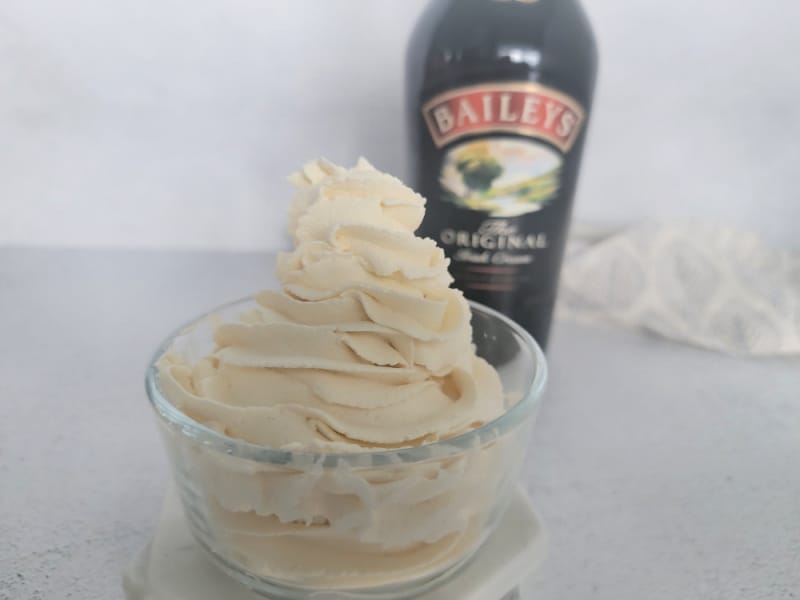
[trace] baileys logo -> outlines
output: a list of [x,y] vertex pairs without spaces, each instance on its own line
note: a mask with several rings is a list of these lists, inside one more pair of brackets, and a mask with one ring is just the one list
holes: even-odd
[[422,109],[423,115],[436,147],[441,147],[461,137],[482,133],[505,132],[542,139],[552,144],[562,152],[568,152],[580,132],[585,116],[583,108],[572,98],[555,90],[530,82],[501,83],[463,87],[441,94],[426,102]]

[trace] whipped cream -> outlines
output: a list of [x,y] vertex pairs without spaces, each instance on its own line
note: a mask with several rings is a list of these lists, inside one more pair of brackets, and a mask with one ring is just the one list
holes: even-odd
[[241,316],[238,322],[221,323],[215,331],[216,352],[194,363],[174,352],[166,355],[160,363],[160,383],[168,398],[189,416],[232,437],[276,449],[346,452],[413,446],[455,436],[499,416],[503,410],[502,386],[494,369],[473,352],[469,307],[461,292],[450,287],[447,258],[433,240],[413,235],[424,214],[425,200],[395,178],[376,170],[362,158],[354,168],[346,169],[318,159],[290,177],[297,191],[289,212],[289,229],[296,248],[278,258],[277,273],[283,291],[265,291],[256,295],[257,307]]
[[[180,474],[178,481],[191,481],[191,490],[180,489],[195,536],[229,561],[244,566],[249,573],[319,589],[359,588],[401,583],[434,576],[466,559],[481,543],[513,483],[522,457],[521,446],[514,438],[476,440],[465,448],[432,447],[424,459],[406,462],[391,453],[374,458],[367,450],[411,447],[456,436],[500,416],[505,406],[499,374],[473,350],[469,307],[460,291],[450,288],[447,259],[433,241],[413,235],[423,216],[425,200],[398,181],[361,160],[352,170],[315,160],[290,178],[297,190],[288,221],[296,250],[279,256],[277,271],[283,290],[259,292],[247,308],[202,323],[213,329],[214,350],[197,359],[177,342],[159,361],[159,383],[167,398],[189,417],[231,437],[276,449],[319,452],[323,456],[299,452],[278,463],[254,461],[223,453],[165,429],[164,439]],[[331,465],[324,453],[346,453]],[[201,335],[197,327],[178,337]]]

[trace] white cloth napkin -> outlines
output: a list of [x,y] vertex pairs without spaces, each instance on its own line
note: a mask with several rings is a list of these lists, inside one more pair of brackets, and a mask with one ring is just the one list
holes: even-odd
[[558,317],[588,321],[606,321],[644,329],[673,340],[731,354],[757,356],[800,354],[800,255],[771,248],[755,234],[717,225],[691,223],[643,224],[588,243],[578,229],[576,243],[569,249],[562,274],[558,311]]

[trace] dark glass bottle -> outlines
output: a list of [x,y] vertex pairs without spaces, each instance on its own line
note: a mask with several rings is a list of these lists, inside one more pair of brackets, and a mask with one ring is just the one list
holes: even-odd
[[546,345],[595,82],[597,55],[593,32],[578,0],[433,0],[418,22],[408,47],[406,80],[410,143],[411,184],[428,199],[427,212],[419,233],[437,240],[451,259],[451,273],[467,297],[500,310],[528,329],[542,346]]

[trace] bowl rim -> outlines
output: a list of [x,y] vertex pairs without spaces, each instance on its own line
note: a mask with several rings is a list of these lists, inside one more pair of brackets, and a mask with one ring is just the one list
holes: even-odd
[[255,300],[255,296],[248,296],[219,306],[187,322],[164,339],[153,355],[146,368],[145,387],[149,401],[160,421],[202,445],[228,455],[256,462],[285,465],[300,462],[321,463],[325,466],[336,466],[342,461],[356,465],[379,462],[386,464],[416,462],[458,454],[496,439],[525,422],[538,408],[548,377],[547,361],[541,348],[531,335],[517,323],[498,311],[469,299],[470,313],[483,313],[501,323],[513,333],[530,353],[534,367],[524,394],[514,405],[501,415],[479,427],[450,438],[408,447],[338,453],[286,450],[260,445],[229,436],[210,428],[191,418],[170,402],[160,387],[157,363],[172,345],[175,339],[214,314]]

